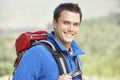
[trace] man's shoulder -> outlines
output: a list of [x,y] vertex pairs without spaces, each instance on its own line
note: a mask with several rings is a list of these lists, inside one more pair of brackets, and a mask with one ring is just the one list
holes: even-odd
[[30,56],[41,57],[39,56],[43,57],[49,54],[49,51],[42,45],[36,45],[27,50],[25,54]]
[[25,51],[25,54],[23,55],[28,56],[36,56],[36,57],[40,55],[40,54],[44,49],[41,45],[38,45],[34,46]]

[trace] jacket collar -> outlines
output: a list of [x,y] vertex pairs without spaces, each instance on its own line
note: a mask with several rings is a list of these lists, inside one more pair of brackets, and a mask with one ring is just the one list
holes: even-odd
[[[62,51],[65,52],[63,51],[67,51],[65,47],[54,37],[54,31],[53,31],[48,35],[48,39],[47,40],[51,42],[51,43]],[[75,56],[79,55],[84,54],[84,53],[81,48],[77,45],[75,41],[72,41],[71,46],[71,47],[73,51],[73,55],[71,56]]]

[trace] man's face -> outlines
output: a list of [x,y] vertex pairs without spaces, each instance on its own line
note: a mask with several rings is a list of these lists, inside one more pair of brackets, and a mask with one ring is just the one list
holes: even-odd
[[53,24],[55,32],[55,36],[57,40],[61,42],[63,45],[70,44],[74,39],[78,32],[78,28],[80,24],[80,17],[79,13],[72,12],[67,10],[63,10],[65,11],[62,11],[59,18],[58,17],[58,21],[54,20],[53,19]]

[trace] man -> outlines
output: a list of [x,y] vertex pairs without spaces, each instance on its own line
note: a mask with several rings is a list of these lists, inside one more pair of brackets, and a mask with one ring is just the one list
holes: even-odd
[[65,58],[68,66],[68,71],[69,73],[67,74],[63,75],[60,75],[60,72],[56,62],[55,61],[53,57],[48,50],[46,50],[43,46],[39,45],[35,46],[31,48],[27,51],[26,52],[21,61],[13,77],[13,80],[78,80],[78,76],[73,77],[70,75],[69,74],[70,73],[75,71],[76,71],[76,67],[74,57],[84,53],[79,47],[74,40],[78,32],[79,27],[82,20],[82,14],[80,9],[78,5],[73,3],[65,3],[61,4],[55,9],[53,19],[53,23],[54,31],[51,31],[51,32],[48,36],[47,42],[48,41],[50,42],[61,51]]

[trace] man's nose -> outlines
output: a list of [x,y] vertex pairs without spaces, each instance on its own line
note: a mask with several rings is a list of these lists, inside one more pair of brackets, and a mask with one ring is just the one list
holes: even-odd
[[73,31],[74,30],[74,26],[71,24],[70,26],[69,24],[68,30]]

